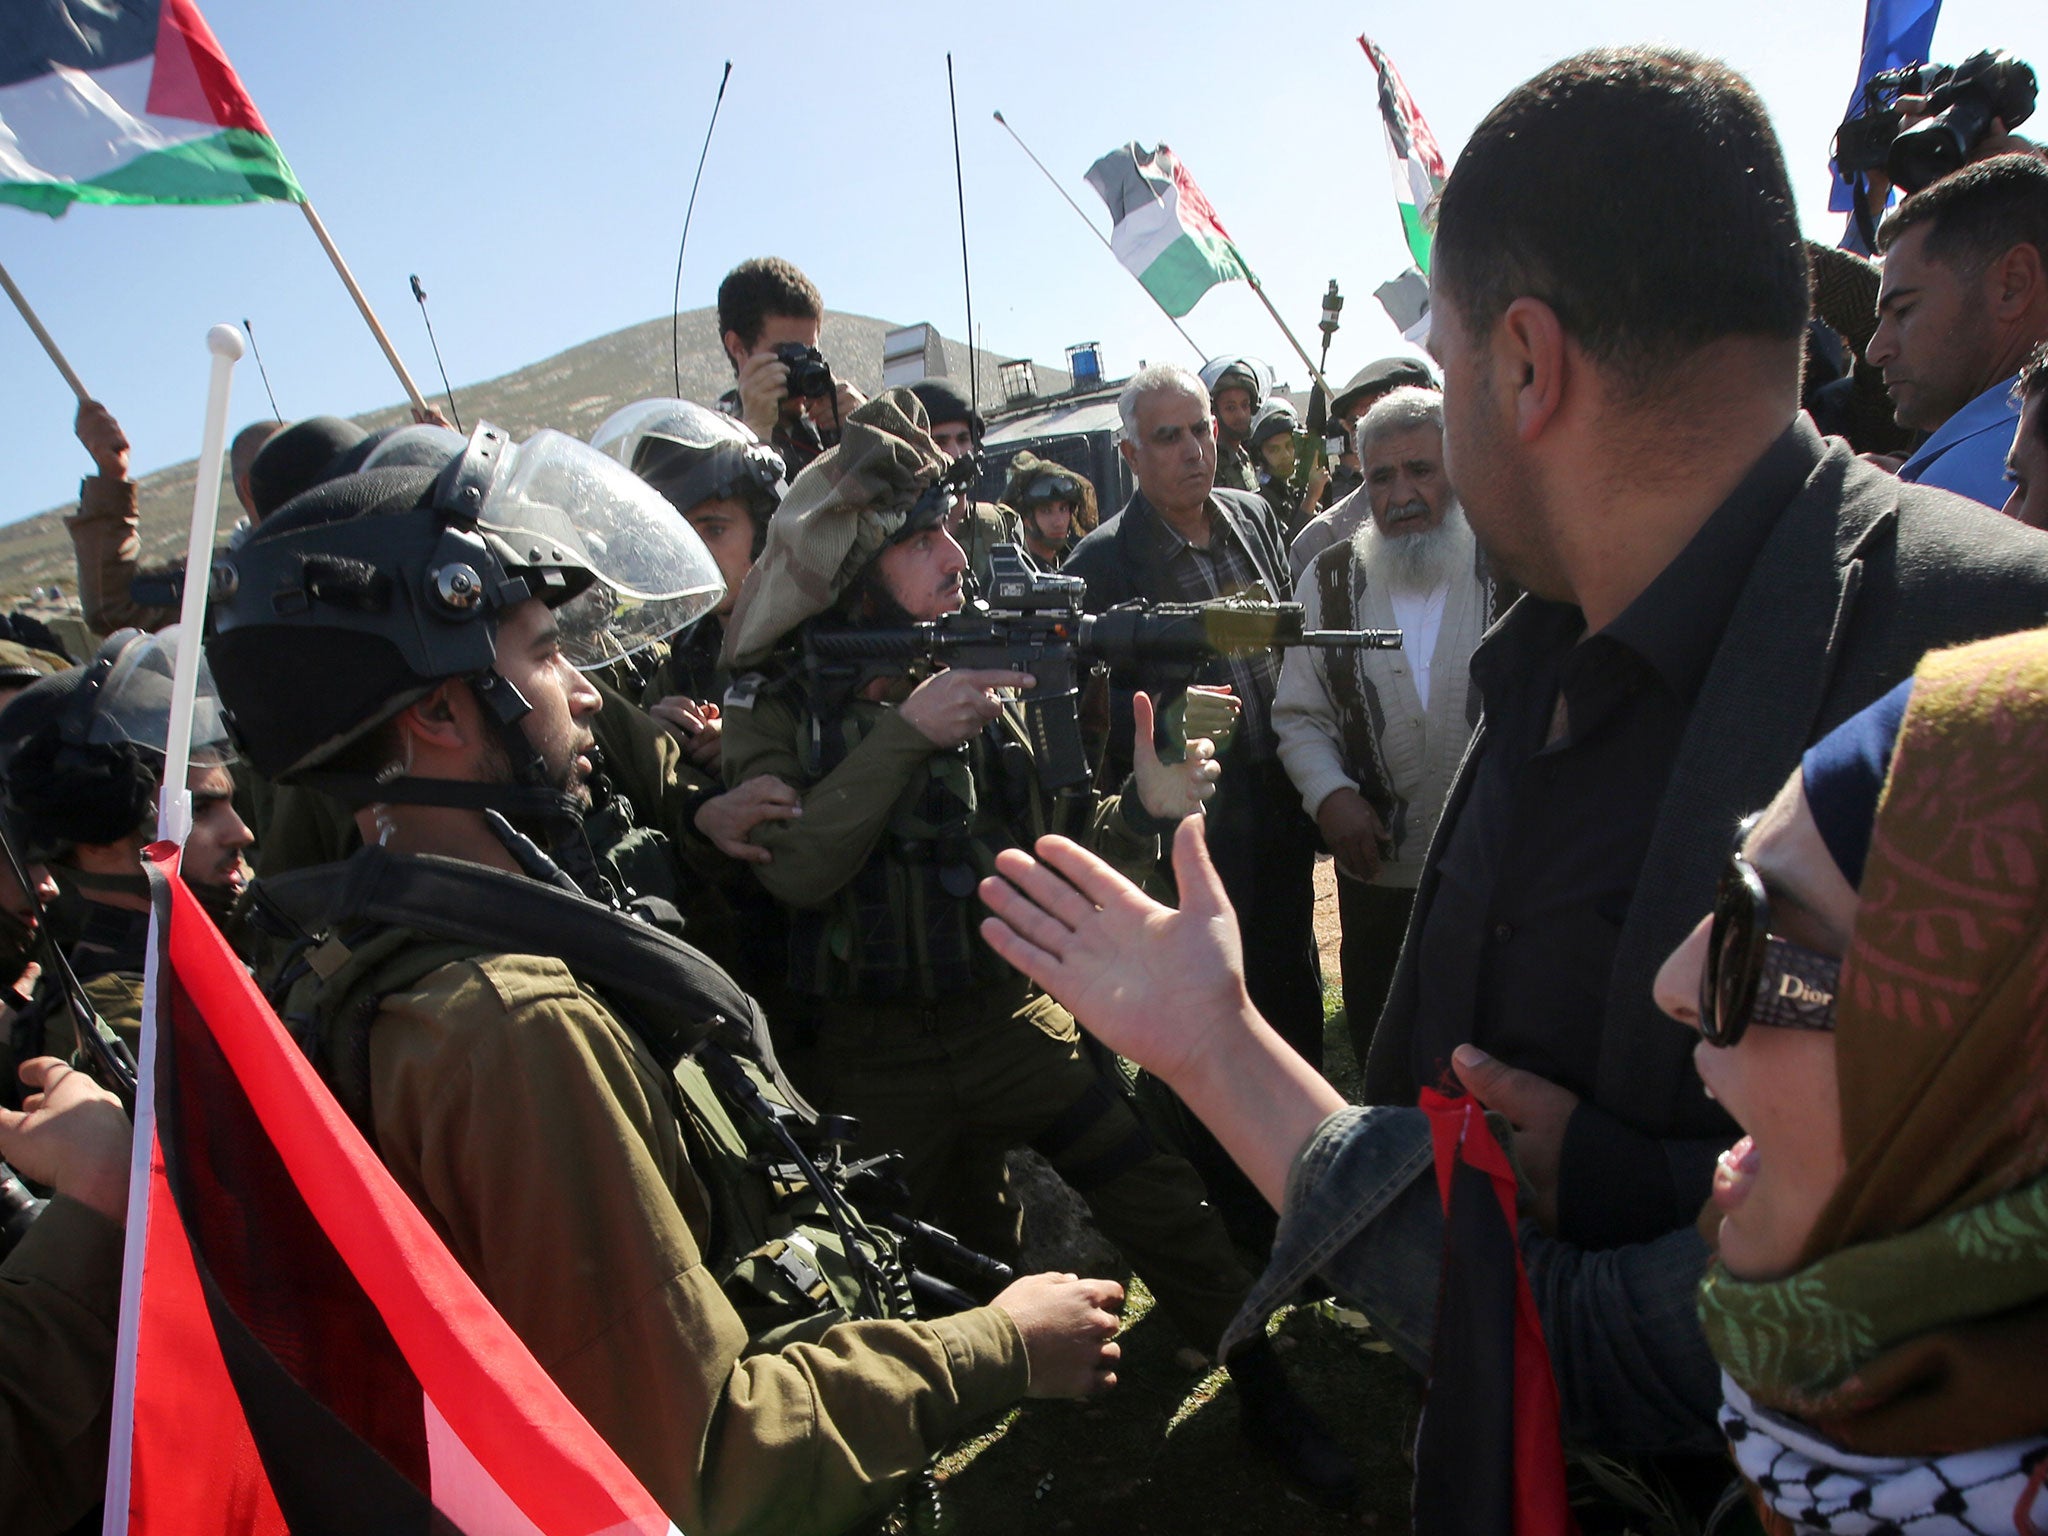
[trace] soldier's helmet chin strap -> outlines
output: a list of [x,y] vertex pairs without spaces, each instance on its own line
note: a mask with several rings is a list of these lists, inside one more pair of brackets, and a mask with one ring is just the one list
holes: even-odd
[[584,807],[576,797],[554,785],[543,756],[526,735],[521,723],[532,707],[515,686],[493,667],[466,680],[485,717],[492,722],[511,768],[510,781],[493,783],[417,777],[405,772],[391,777],[316,771],[301,775],[305,784],[338,796],[347,804],[388,803],[485,811],[485,824],[521,865],[526,868],[535,845],[514,829],[520,822],[544,829],[547,856],[586,896],[610,906],[619,906],[617,893],[601,872],[584,826]]

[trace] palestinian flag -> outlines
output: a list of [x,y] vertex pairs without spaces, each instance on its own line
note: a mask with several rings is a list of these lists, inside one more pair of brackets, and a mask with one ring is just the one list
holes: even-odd
[[159,842],[147,852],[154,909],[143,1059],[147,1080],[137,1111],[138,1158],[147,1152],[147,1202],[132,1201],[108,1494],[109,1527],[142,1535],[433,1532],[527,1536],[674,1536],[674,1527],[483,1298],[333,1100],[176,872],[177,847]]
[[1430,1376],[1415,1445],[1411,1527],[1417,1536],[1570,1536],[1576,1530],[1567,1495],[1557,1391],[1538,1312],[1521,1260],[1517,1238],[1516,1181],[1512,1166],[1493,1136],[1477,1101],[1423,1091],[1420,1106],[1429,1118],[1445,1234]]
[[57,218],[76,201],[107,204],[221,204],[276,200],[304,202],[305,195],[193,0],[6,0],[0,7],[0,201]]
[[1134,142],[1101,157],[1085,176],[1107,205],[1113,220],[1111,247],[1122,264],[1133,273],[1170,317],[1184,317],[1210,288],[1222,282],[1250,279],[1250,271],[1205,195],[1166,145],[1147,151]]
[[1434,201],[1447,179],[1448,169],[1441,150],[1395,67],[1382,49],[1367,37],[1358,38],[1379,79],[1378,99],[1388,146],[1395,194],[1405,238],[1418,270],[1428,275],[1435,222]]

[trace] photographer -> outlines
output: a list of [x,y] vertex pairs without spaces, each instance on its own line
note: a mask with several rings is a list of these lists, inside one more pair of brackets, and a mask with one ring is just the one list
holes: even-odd
[[24,1175],[56,1190],[53,1199],[0,1265],[0,1527],[15,1536],[37,1536],[72,1528],[100,1497],[105,1476],[131,1130],[120,1102],[84,1075],[47,1056],[23,1063],[19,1076],[30,1092],[23,1111],[0,1110],[0,1156]]
[[717,305],[721,343],[735,371],[737,383],[719,402],[721,409],[737,417],[781,454],[792,477],[837,438],[841,423],[865,398],[858,389],[833,375],[817,351],[824,310],[819,290],[796,266],[780,257],[751,258],[733,269],[719,286]]
[[1873,254],[1876,222],[1883,217],[1893,187],[1910,196],[1960,168],[2003,154],[2040,152],[2030,141],[2011,132],[2033,114],[2037,85],[2031,66],[1998,50],[1983,50],[1957,67],[1910,65],[1876,75],[1863,86],[1864,102],[1838,130],[1834,158],[1839,174],[1854,187],[1859,198],[1842,241],[1842,247],[1863,256]]
[[1900,424],[1931,434],[1900,466],[1900,478],[1953,491],[1991,507],[2003,507],[2009,495],[2005,463],[2019,409],[2012,388],[2021,363],[2032,348],[2048,338],[2048,163],[2029,155],[2002,155],[1960,171],[1907,198],[1878,231],[1885,258],[1878,304],[1879,323],[1866,351],[1870,362],[1882,369]]

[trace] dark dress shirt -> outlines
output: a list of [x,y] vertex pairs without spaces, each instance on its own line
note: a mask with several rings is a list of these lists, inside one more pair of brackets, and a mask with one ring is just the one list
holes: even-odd
[[1818,463],[1818,438],[1793,428],[1780,437],[1678,555],[1610,625],[1590,636],[1578,607],[1527,596],[1476,650],[1471,667],[1483,700],[1483,736],[1465,804],[1447,834],[1438,862],[1440,884],[1419,934],[1417,1023],[1412,1057],[1415,1082],[1432,1085],[1451,1078],[1450,1053],[1468,1040],[1510,1065],[1539,1074],[1582,1097],[1566,1137],[1559,1189],[1560,1236],[1590,1246],[1606,1246],[1635,1227],[1630,1212],[1667,1211],[1674,1196],[1664,1159],[1641,1157],[1638,1138],[1594,1100],[1606,998],[1621,933],[1691,709],[1753,563],[1777,521]]

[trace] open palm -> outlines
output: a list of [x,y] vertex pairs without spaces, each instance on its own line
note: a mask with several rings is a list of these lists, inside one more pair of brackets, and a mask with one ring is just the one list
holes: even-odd
[[1190,817],[1177,828],[1172,856],[1183,904],[1179,911],[1156,902],[1097,856],[1063,837],[1042,838],[1033,856],[1014,849],[998,855],[996,876],[982,882],[981,894],[993,915],[982,923],[982,933],[998,954],[1039,984],[1106,1046],[1173,1082],[1196,1060],[1220,1030],[1241,1019],[1246,1003],[1237,922],[1208,856],[1201,817]]

